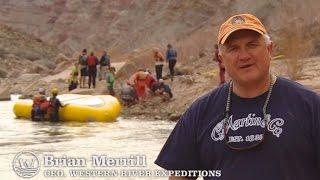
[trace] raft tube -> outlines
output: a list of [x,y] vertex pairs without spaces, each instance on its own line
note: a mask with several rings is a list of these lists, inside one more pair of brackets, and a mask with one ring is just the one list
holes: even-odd
[[[68,105],[59,109],[59,116],[61,121],[67,121],[86,122],[90,121],[105,122],[110,122],[115,121],[119,114],[121,109],[121,106],[117,98],[109,95],[100,95],[96,96],[88,95],[66,94],[62,95],[59,95],[58,98],[63,105]],[[32,100],[19,100],[14,103],[13,111],[17,118],[22,118],[31,119]]]

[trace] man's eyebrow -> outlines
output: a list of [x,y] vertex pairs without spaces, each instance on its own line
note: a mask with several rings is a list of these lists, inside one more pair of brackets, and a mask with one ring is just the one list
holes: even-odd
[[248,44],[251,43],[255,43],[259,42],[259,39],[257,38],[255,39],[254,39],[248,42]]
[[230,48],[237,47],[237,45],[230,43],[229,43],[225,45],[226,48]]

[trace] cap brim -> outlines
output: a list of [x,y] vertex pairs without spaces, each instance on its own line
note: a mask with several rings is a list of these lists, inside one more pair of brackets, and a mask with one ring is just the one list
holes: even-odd
[[257,32],[262,35],[262,34],[266,34],[264,32],[256,28],[250,27],[238,27],[234,29],[229,32],[223,36],[224,37],[220,40],[219,44],[222,44],[223,45],[229,36],[234,32],[240,30],[252,30]]

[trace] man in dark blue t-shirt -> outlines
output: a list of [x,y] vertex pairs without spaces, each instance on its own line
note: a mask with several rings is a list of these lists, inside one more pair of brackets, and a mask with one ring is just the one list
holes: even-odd
[[232,180],[290,180],[294,179],[313,180],[320,179],[320,98],[317,94],[290,80],[272,75],[269,72],[272,43],[263,25],[255,16],[248,14],[241,14],[229,18],[221,27],[218,35],[219,55],[232,81],[197,99],[185,113],[179,121],[166,142],[155,163],[168,170],[192,170],[211,171],[215,170],[220,172],[203,178],[207,179]]

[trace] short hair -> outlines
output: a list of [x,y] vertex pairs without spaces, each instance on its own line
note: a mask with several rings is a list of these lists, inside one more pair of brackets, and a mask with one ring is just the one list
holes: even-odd
[[87,49],[83,49],[82,52],[85,53],[87,52]]
[[170,44],[167,45],[168,48],[172,48],[172,45]]
[[267,34],[263,34],[264,40],[265,38],[266,45],[270,45],[272,42],[270,36]]

